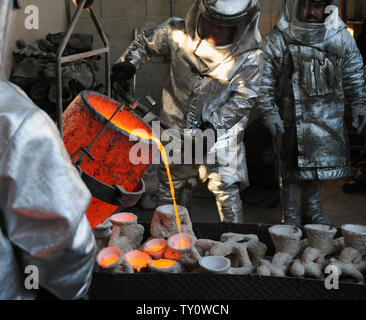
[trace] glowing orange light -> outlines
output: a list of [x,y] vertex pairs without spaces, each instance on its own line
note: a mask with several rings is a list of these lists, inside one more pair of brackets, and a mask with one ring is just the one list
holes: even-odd
[[136,269],[139,273],[142,268],[147,267],[148,262],[151,261],[151,257],[147,254],[141,251],[135,250],[133,251],[127,252],[125,256],[129,264],[135,269]]
[[111,254],[110,256],[106,257],[102,257],[100,260],[100,266],[103,268],[105,268],[113,264],[118,261],[119,256],[116,254]]
[[99,265],[103,268],[105,268],[112,265],[118,261],[120,257],[120,251],[118,248],[114,247],[106,247],[100,251],[97,257],[97,261]]
[[[117,113],[113,119],[112,124],[108,125],[89,150],[94,159],[85,156],[81,165],[81,169],[90,175],[108,185],[120,185],[128,192],[139,192],[142,188],[142,183],[141,179],[151,161],[153,154],[157,149],[154,143],[151,143],[152,148],[148,145],[148,153],[141,154],[147,158],[140,163],[134,164],[129,161],[130,149],[139,141],[131,141],[130,137],[124,128],[131,130],[134,128],[140,128],[146,131],[151,130],[142,120],[132,113],[125,109]],[[64,132],[63,140],[69,155],[73,155],[80,147],[88,147],[102,129],[107,119],[120,107],[120,103],[94,92],[90,92],[84,91],[76,97],[63,114]],[[118,206],[107,203],[93,197],[86,213],[89,222],[92,228],[103,222],[114,212],[118,209]],[[74,162],[80,153],[72,159]]]
[[119,222],[127,222],[136,220],[136,216],[132,215],[134,214],[126,213],[118,213],[114,215],[113,216],[113,220]]
[[174,250],[169,247],[167,247],[167,249],[164,254],[164,258],[176,260],[180,260],[182,257],[182,253]]
[[128,261],[131,266],[139,272],[140,272],[141,268],[146,267],[148,263],[148,260],[142,259],[132,259]]
[[[90,150],[95,160],[85,157],[81,166],[84,171],[108,185],[121,185],[129,192],[136,192],[141,190],[141,178],[151,160],[153,151],[149,152],[149,160],[147,164],[133,165],[129,160],[129,151],[134,142],[129,141],[128,137],[121,138],[123,131],[136,136],[144,140],[154,141],[158,147],[162,156],[168,176],[179,233],[181,233],[181,228],[172,180],[166,151],[160,140],[154,136],[150,128],[139,118],[125,108],[121,108],[110,122],[118,128],[106,128]],[[64,129],[64,143],[70,155],[75,153],[78,148],[88,146],[103,127],[104,119],[110,119],[117,109],[121,107],[119,103],[97,93],[88,93],[86,101],[84,96],[80,95],[73,101],[63,114]],[[92,228],[101,223],[113,213],[119,207],[101,201],[93,197],[86,214]]]
[[190,242],[186,240],[180,239],[180,241],[176,241],[172,243],[172,246],[177,249],[184,249],[189,247],[191,243],[192,242]]
[[[159,139],[155,137],[149,128],[145,125],[141,125],[141,121],[125,109],[123,109],[110,121],[118,127],[121,128],[127,132],[145,140],[151,140],[155,142],[159,148],[167,173],[174,206],[179,233],[181,233],[181,229],[177,206],[175,196],[175,192],[171,176],[167,153],[163,145]],[[112,116],[115,111],[117,106],[115,105],[112,107],[106,108],[105,101],[101,101],[99,96],[95,95],[92,95],[89,97],[89,101],[96,110],[101,113],[104,117],[108,119]]]
[[152,260],[148,263],[152,266],[156,268],[169,268],[175,265],[177,263],[173,260],[167,259],[161,259],[157,260]]
[[160,250],[166,247],[166,244],[164,243],[158,243],[147,247],[145,250],[151,252],[159,251]]

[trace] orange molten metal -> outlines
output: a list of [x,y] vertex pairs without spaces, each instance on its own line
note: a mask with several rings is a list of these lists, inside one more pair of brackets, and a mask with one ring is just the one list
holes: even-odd
[[159,244],[154,244],[146,248],[145,251],[152,252],[158,251],[166,247],[166,244],[164,243],[157,243]]
[[184,249],[189,247],[191,243],[188,241],[181,239],[179,240],[181,241],[176,241],[172,243],[172,246],[176,249]]
[[101,267],[104,268],[115,263],[118,259],[120,257],[116,254],[112,254],[107,258],[105,257],[101,258],[100,263]]
[[139,273],[142,268],[147,267],[147,264],[152,260],[150,256],[142,251],[134,250],[125,254],[125,256],[129,264],[135,269],[136,269]]
[[105,268],[112,265],[118,261],[120,257],[120,252],[118,248],[114,247],[107,247],[103,249],[102,249],[98,255],[97,258],[97,260],[99,264],[102,268]]
[[[90,151],[95,158],[94,162],[86,156],[81,168],[87,173],[109,185],[117,184],[123,186],[128,192],[134,192],[141,189],[141,178],[151,160],[152,155],[151,148],[149,148],[149,159],[144,164],[134,165],[129,162],[130,148],[137,142],[131,142],[125,133],[130,133],[144,140],[153,140],[158,146],[164,162],[169,180],[179,233],[181,233],[181,228],[172,180],[166,151],[160,140],[154,136],[150,128],[139,118],[125,109],[123,109],[115,115],[111,121],[116,126],[113,128],[107,127]],[[120,106],[117,102],[107,98],[97,93],[90,92],[87,96],[87,101],[83,101],[83,96],[79,95],[65,111],[63,117],[64,127],[64,142],[67,150],[71,155],[81,146],[88,146],[102,128],[105,120],[110,118]],[[92,228],[101,223],[113,213],[118,207],[93,198],[87,212],[87,216]],[[183,241],[181,237],[181,246],[183,246]]]
[[116,222],[128,222],[136,220],[136,216],[133,215],[133,214],[126,212],[122,212],[113,215],[113,220]]
[[156,268],[169,268],[175,265],[177,263],[173,260],[165,259],[160,259],[158,260],[153,260],[149,262],[150,264],[151,265]]
[[[106,128],[91,148],[90,152],[95,159],[93,160],[85,156],[81,165],[81,169],[90,175],[108,185],[112,185],[116,184],[121,186],[128,192],[136,192],[140,191],[142,187],[142,183],[141,179],[151,160],[152,154],[157,148],[151,148],[151,143],[147,142],[146,146],[148,150],[149,159],[144,159],[143,163],[133,164],[130,161],[130,149],[139,141],[130,141],[128,133],[138,128],[151,133],[151,129],[139,118],[124,108],[115,115],[111,122]],[[117,102],[95,92],[84,91],[79,94],[65,111],[63,115],[64,131],[64,143],[67,150],[70,155],[74,154],[80,147],[87,147],[102,129],[104,124],[121,105]],[[92,228],[102,222],[118,209],[118,206],[107,203],[93,197],[90,205],[86,213],[90,224]]]

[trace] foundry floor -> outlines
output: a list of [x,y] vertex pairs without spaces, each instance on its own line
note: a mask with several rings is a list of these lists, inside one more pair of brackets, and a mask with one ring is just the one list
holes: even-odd
[[[322,207],[324,212],[324,216],[330,220],[336,227],[340,227],[342,224],[349,223],[361,224],[366,225],[366,191],[353,194],[348,194],[343,192],[342,187],[345,181],[340,180],[336,181],[328,181],[323,184],[323,190]],[[252,193],[249,189],[245,191],[251,195],[243,196],[244,204],[244,223],[253,224],[263,223],[264,224],[276,224],[281,222],[281,212],[279,204],[273,209],[266,208],[266,200],[256,204],[249,204],[246,202],[255,203],[266,197],[266,192],[256,190]],[[198,193],[199,199],[196,194],[192,200],[191,217],[192,222],[219,222],[219,217],[214,199],[208,192],[202,191]],[[137,206],[128,210],[138,215],[139,222],[150,221],[153,215],[153,210],[143,210]]]

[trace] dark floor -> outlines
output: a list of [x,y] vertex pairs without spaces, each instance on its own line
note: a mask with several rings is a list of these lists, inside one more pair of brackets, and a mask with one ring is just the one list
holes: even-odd
[[[353,194],[347,194],[343,192],[342,187],[345,181],[340,180],[336,181],[328,181],[323,184],[323,191],[322,205],[325,217],[329,219],[336,227],[340,227],[342,224],[349,223],[366,225],[366,191]],[[258,204],[251,204],[258,202],[262,199],[266,199],[270,196],[270,192],[262,190],[255,192],[248,190],[247,195],[243,197],[244,203],[244,215],[245,223],[252,224],[264,223],[265,224],[276,224],[281,223],[281,210],[279,204],[273,209],[266,209],[266,200]],[[219,217],[214,198],[207,193],[204,193],[204,198],[200,198],[194,197],[192,201],[191,216],[192,222],[219,222]],[[150,221],[153,215],[153,210],[144,210],[138,207],[135,207],[128,210],[138,215],[139,221]]]

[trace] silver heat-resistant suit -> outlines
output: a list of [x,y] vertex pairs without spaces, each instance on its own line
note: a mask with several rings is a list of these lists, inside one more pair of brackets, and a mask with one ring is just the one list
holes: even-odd
[[[199,176],[202,181],[208,180],[208,188],[215,196],[219,213],[222,221],[242,222],[242,203],[240,197],[240,187],[248,186],[248,179],[243,138],[250,111],[253,107],[259,92],[262,62],[261,39],[258,29],[259,11],[259,0],[219,1],[196,0],[188,12],[185,20],[178,18],[171,18],[159,26],[146,28],[128,48],[119,61],[129,61],[138,69],[155,56],[171,55],[170,71],[162,92],[162,108],[160,114],[161,121],[170,127],[182,131],[186,129],[193,134],[204,123],[208,123],[216,129],[225,129],[209,153],[216,152],[217,160],[214,164],[171,164],[171,170],[178,204],[181,194],[189,178]],[[200,38],[197,32],[198,21],[201,14],[207,18],[216,22],[227,23],[222,18],[236,17],[230,23],[238,26],[233,43],[223,46],[216,46]],[[172,203],[170,191],[164,165],[159,173],[159,203]]]
[[348,141],[344,119],[345,107],[351,107],[355,127],[361,126],[358,117],[366,114],[365,97],[362,58],[354,40],[335,10],[323,24],[300,23],[293,15],[299,1],[289,0],[284,4],[280,20],[270,34],[264,38],[265,49],[261,93],[258,105],[265,122],[270,127],[276,125],[281,128],[281,118],[284,124],[281,155],[284,184],[283,194],[284,210],[286,222],[297,224],[326,222],[321,216],[320,200],[321,182],[330,179],[339,179],[352,175]]
[[82,181],[77,170],[72,164],[55,125],[48,115],[36,106],[32,102],[21,89],[8,81],[3,70],[7,40],[12,34],[10,30],[13,2],[8,0],[0,0],[0,165],[0,300],[9,299],[35,299],[37,295],[37,286],[46,289],[56,297],[62,299],[78,299],[86,294],[91,282],[96,250],[95,240],[85,214],[92,195]]

